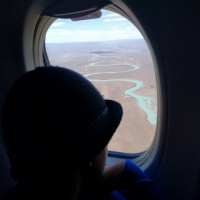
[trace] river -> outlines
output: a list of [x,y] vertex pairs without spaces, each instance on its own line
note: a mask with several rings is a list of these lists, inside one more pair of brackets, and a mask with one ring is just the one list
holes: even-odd
[[[152,105],[156,100],[157,99],[147,96],[139,95],[135,93],[135,92],[143,86],[143,82],[139,80],[123,79],[108,79],[104,80],[98,79],[91,79],[87,77],[94,75],[105,74],[113,74],[126,73],[140,69],[140,66],[132,64],[127,64],[129,63],[123,64],[118,63],[115,61],[100,61],[98,62],[93,62],[89,64],[91,67],[100,66],[104,67],[109,66],[130,66],[132,69],[124,71],[116,71],[112,72],[108,71],[103,72],[99,72],[84,74],[85,78],[86,77],[92,82],[130,82],[135,84],[134,86],[125,90],[124,89],[124,94],[127,95],[128,95],[136,99],[139,107],[140,108],[145,112],[147,119],[152,125],[156,125],[157,117],[157,113],[156,113],[147,105]],[[108,57],[114,57],[120,59],[129,60],[133,60],[133,58],[121,58],[117,56],[105,56]],[[95,56],[96,56],[96,54],[92,54]]]

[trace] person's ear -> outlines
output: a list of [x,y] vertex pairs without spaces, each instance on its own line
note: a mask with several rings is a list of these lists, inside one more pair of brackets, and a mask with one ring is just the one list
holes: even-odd
[[92,165],[92,160],[91,162],[85,163],[82,167],[82,169],[90,169],[91,168],[93,164]]

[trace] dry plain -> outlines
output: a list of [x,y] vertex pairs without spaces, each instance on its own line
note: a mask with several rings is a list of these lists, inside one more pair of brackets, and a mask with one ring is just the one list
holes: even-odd
[[[130,95],[124,94],[124,91],[128,89],[136,86],[136,84],[127,80],[136,80],[142,82],[143,84],[140,88],[134,91],[134,94],[141,96],[150,97],[154,99],[150,103],[145,105],[150,108],[150,112],[157,113],[157,95],[154,65],[146,42],[142,39],[137,40],[120,40],[116,41],[94,42],[53,44],[47,43],[46,46],[47,52],[51,65],[56,66],[60,66],[72,69],[80,73],[89,79],[96,80],[93,84],[96,86],[105,99],[112,99],[121,103],[124,113],[121,123],[111,141],[109,144],[109,150],[130,153],[136,153],[144,151],[149,147],[153,139],[155,132],[156,124],[153,124],[148,121],[146,112],[138,106],[138,99]],[[140,67],[137,70],[135,65]]]

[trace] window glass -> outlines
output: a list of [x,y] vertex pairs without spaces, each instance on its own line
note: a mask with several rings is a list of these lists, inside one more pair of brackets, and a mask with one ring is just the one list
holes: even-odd
[[143,37],[135,26],[125,18],[111,11],[103,10],[101,18],[88,20],[77,21],[73,21],[69,19],[57,19],[49,28],[46,35],[46,47],[49,60],[51,65],[56,65],[72,69],[80,73],[92,82],[106,99],[112,99],[119,102],[123,107],[124,113],[122,121],[111,141],[109,144],[109,150],[128,153],[138,153],[146,150],[150,145],[154,136],[157,119],[157,92],[154,66],[149,49]]

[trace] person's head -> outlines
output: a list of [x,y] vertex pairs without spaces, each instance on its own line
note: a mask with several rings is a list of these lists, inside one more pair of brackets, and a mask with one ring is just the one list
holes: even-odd
[[[17,181],[25,181],[28,179],[45,177],[53,181],[64,179],[66,174],[70,172],[67,169],[81,168],[88,165],[97,158],[93,165],[97,164],[97,169],[100,165],[99,171],[102,171],[102,167],[105,163],[106,147],[119,124],[122,116],[122,108],[120,104],[111,100],[104,100],[102,96],[92,83],[81,75],[71,70],[59,67],[41,67],[29,72],[28,72],[15,82],[9,91],[5,101],[2,116],[2,126],[5,140],[8,150],[8,154],[11,161],[13,178]],[[100,158],[96,157],[100,154]]]

